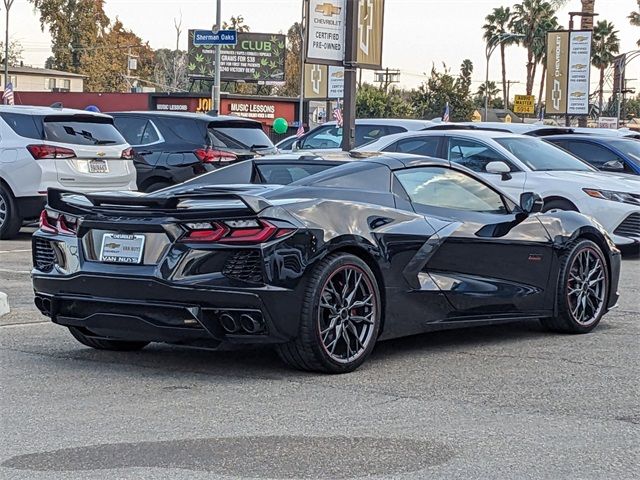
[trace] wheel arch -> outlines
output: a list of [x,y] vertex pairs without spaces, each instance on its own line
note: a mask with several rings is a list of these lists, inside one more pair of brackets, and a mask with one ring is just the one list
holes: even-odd
[[15,194],[10,184],[2,177],[0,177],[0,185],[1,185],[8,189],[9,193],[15,198]]
[[545,204],[548,202],[556,201],[560,201],[565,202],[569,204],[574,208],[576,212],[580,212],[579,208],[577,207],[573,201],[565,197],[557,195],[550,195],[542,197]]
[[158,183],[166,183],[171,185],[175,183],[170,179],[172,178],[160,176],[155,175],[145,179],[139,186],[140,191],[146,191],[147,188],[153,184]]

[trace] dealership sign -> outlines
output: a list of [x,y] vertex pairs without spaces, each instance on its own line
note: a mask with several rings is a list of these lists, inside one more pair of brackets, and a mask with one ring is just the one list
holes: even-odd
[[591,31],[554,31],[547,34],[547,47],[546,112],[551,115],[559,114],[578,115],[588,115],[589,109],[590,59],[591,55]]
[[[237,34],[237,45],[222,45],[221,50],[221,81],[230,81],[256,83],[262,85],[275,85],[284,83],[285,73],[286,39],[284,35],[253,33],[242,32]],[[214,78],[215,58],[215,48],[213,44],[205,44],[195,45],[197,33],[202,31],[190,30],[189,35],[190,40],[189,45],[187,71],[189,76],[210,79]]]

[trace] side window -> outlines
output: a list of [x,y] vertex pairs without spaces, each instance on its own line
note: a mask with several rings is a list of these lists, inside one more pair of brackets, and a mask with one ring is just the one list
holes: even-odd
[[485,144],[472,140],[456,138],[449,138],[448,160],[455,163],[462,165],[476,172],[485,173],[487,164],[494,161],[501,161],[509,165],[512,171],[517,171],[506,158]]
[[593,143],[580,141],[570,141],[567,148],[569,151],[597,168],[601,168],[606,163],[610,161],[619,161],[624,164],[624,161],[614,153],[607,149],[599,145]]
[[406,191],[413,204],[417,207],[422,206],[467,211],[502,214],[508,213],[501,195],[484,184],[465,174],[445,167],[421,167],[396,171],[396,177]]
[[325,127],[322,127],[307,136],[303,141],[301,147],[303,149],[324,149],[337,148],[340,146],[342,139],[342,128],[335,126],[329,126]]
[[374,141],[382,137],[395,133],[405,132],[407,130],[401,127],[397,127],[378,125],[357,125],[355,135],[355,146],[358,147]]
[[398,141],[394,144],[386,149],[384,151],[393,151],[403,153],[436,157],[439,143],[441,137],[416,137]]
[[140,117],[114,117],[114,123],[127,142],[131,145],[135,146],[146,145],[157,142],[160,138],[155,127],[154,126],[151,121]]

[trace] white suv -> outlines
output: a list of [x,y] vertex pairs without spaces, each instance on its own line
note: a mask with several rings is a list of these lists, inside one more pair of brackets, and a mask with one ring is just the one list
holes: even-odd
[[136,190],[136,175],[130,147],[113,125],[113,119],[106,115],[85,111],[60,108],[21,106],[0,106],[0,239],[7,239],[16,235],[25,220],[36,219],[44,206],[48,187],[68,189],[79,191]]

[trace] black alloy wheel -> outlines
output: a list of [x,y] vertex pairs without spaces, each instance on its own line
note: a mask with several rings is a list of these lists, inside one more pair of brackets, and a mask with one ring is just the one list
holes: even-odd
[[570,333],[586,333],[594,329],[600,321],[606,310],[609,286],[609,276],[608,267],[604,256],[599,246],[588,240],[580,240],[564,255],[562,263],[557,294],[558,302],[558,317],[543,320],[543,324],[553,330]]
[[380,330],[381,306],[379,289],[375,276],[367,264],[361,258],[345,253],[339,253],[327,257],[314,268],[305,294],[298,338],[287,344],[278,347],[278,352],[285,362],[297,369],[330,373],[345,373],[355,370],[364,362],[374,348]]

